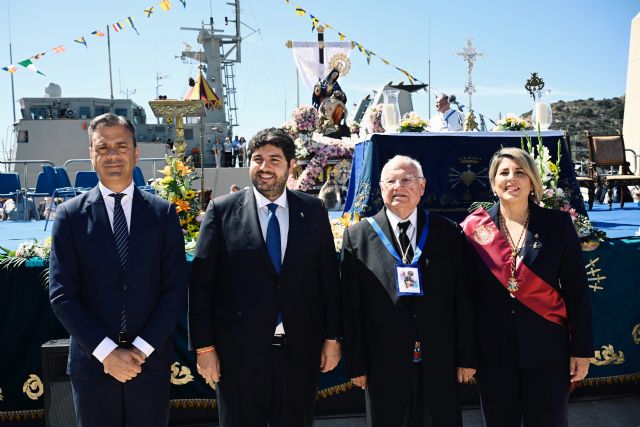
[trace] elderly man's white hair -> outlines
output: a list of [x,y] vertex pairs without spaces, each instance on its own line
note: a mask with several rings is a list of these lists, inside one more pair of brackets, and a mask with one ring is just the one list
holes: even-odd
[[398,166],[405,166],[409,165],[414,167],[418,173],[418,177],[424,177],[421,165],[418,161],[410,157],[402,155],[396,155],[388,161],[383,167],[381,173],[381,179],[383,179],[388,171]]

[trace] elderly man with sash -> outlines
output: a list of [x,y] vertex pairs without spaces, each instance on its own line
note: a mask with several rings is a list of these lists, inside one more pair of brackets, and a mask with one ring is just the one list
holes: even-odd
[[463,229],[474,250],[476,271],[473,282],[476,298],[479,351],[478,382],[486,426],[513,427],[564,427],[568,425],[567,416],[570,383],[585,378],[593,351],[591,311],[585,270],[579,240],[568,213],[540,207],[542,183],[533,159],[527,152],[518,148],[505,147],[494,155],[489,168],[489,181],[499,202],[486,211],[480,207],[463,221]]
[[426,184],[420,163],[408,157],[396,155],[382,169],[380,187],[385,206],[379,213],[350,227],[345,231],[341,261],[343,288],[344,347],[348,373],[356,385],[366,390],[368,416],[372,426],[393,427],[462,426],[456,393],[456,382],[468,381],[475,374],[475,339],[473,331],[473,312],[467,287],[465,259],[468,250],[462,231],[453,222],[418,208]]

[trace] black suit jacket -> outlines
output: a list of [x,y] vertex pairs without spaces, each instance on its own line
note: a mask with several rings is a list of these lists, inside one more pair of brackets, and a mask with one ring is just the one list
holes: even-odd
[[287,347],[303,366],[313,366],[318,373],[320,351],[324,338],[341,336],[337,259],[327,213],[319,199],[299,192],[287,190],[289,217],[289,231],[281,273],[277,274],[270,260],[259,222],[253,190],[248,189],[216,198],[209,205],[201,229],[194,257],[189,294],[189,317],[191,343],[196,348],[215,345],[221,360],[221,368],[227,381],[231,380],[230,373],[242,373],[242,367],[272,353],[271,345],[278,311],[282,313],[287,339]]
[[[568,325],[559,325],[546,320],[509,295],[506,289],[491,273],[473,249],[478,278],[473,282],[477,297],[478,333],[481,365],[492,366],[516,365],[523,368],[530,368],[546,366],[567,366],[569,356],[593,357],[592,321],[586,274],[579,240],[568,214],[557,210],[546,209],[530,203],[530,215],[522,261],[536,274],[560,293],[566,305],[568,317]],[[499,203],[487,211],[499,228]],[[513,348],[508,348],[508,341],[517,347],[517,360],[513,360]]]
[[[412,358],[416,331],[422,342],[422,377],[425,390],[426,404],[436,425],[459,425],[460,419],[456,396],[456,367],[476,367],[471,299],[466,287],[466,243],[460,229],[452,222],[439,216],[430,214],[430,229],[423,253],[419,261],[422,272],[424,296],[398,296],[396,290],[395,259],[384,246],[369,223],[364,220],[348,228],[344,234],[341,264],[345,329],[344,351],[348,373],[352,377],[368,374],[368,385],[372,403],[372,414],[374,425],[387,426],[399,424],[409,401],[411,376],[414,372]],[[383,209],[374,217],[391,242],[397,241]],[[424,212],[418,211],[418,237],[425,222]]]
[[143,367],[143,372],[158,369],[164,375],[168,374],[174,350],[172,337],[178,318],[186,303],[187,273],[183,237],[174,207],[167,201],[134,188],[132,204],[128,258],[126,272],[122,272],[111,226],[100,190],[97,185],[92,190],[59,205],[53,229],[49,276],[50,299],[54,312],[71,336],[69,355],[69,374],[82,376],[105,375],[101,363],[91,354],[104,338],[108,337],[117,343],[120,326],[122,303],[126,303],[128,332],[132,339],[139,336],[155,348]]

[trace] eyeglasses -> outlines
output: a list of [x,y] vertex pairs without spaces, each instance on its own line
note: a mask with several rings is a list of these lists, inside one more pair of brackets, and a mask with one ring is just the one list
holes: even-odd
[[392,179],[387,179],[380,182],[387,188],[394,186],[396,184],[401,187],[408,187],[421,180],[425,177],[402,177],[404,178]]

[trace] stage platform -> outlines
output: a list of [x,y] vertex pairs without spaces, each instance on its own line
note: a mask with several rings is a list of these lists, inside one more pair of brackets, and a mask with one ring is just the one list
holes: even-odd
[[[617,202],[610,212],[607,204],[594,204],[593,210],[588,212],[589,217],[595,226],[604,230],[609,238],[618,238],[633,237],[640,231],[640,205],[634,202],[632,203],[627,203],[622,210]],[[54,223],[50,221],[47,231],[44,231],[45,220],[27,222],[5,221],[0,221],[0,247],[11,250],[15,250],[21,242],[36,239],[40,241],[44,240],[51,235],[51,230]],[[341,217],[342,211],[330,211],[330,219]]]

